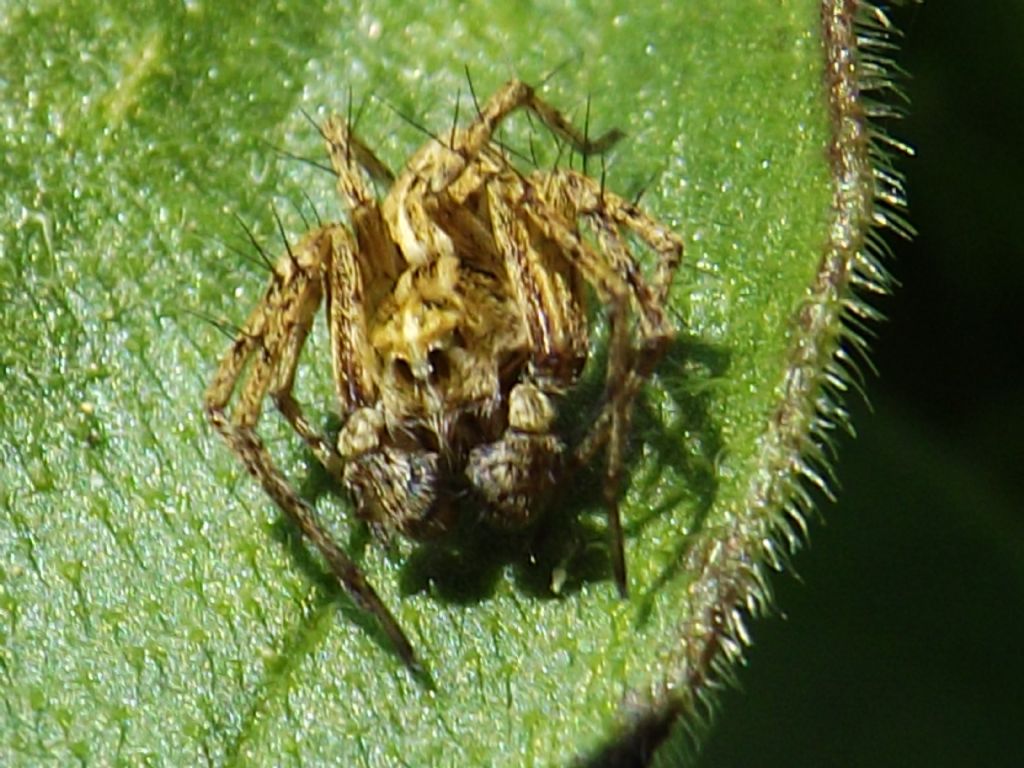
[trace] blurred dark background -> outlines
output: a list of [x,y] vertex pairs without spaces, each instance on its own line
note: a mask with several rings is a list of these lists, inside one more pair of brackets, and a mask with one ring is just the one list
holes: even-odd
[[740,689],[727,691],[700,764],[706,766],[1024,766],[1024,516],[1020,507],[1024,482],[1024,387],[1020,384],[1024,351],[1024,130],[1024,1],[927,0],[890,10],[906,39],[896,61],[911,74],[902,82],[911,100],[911,113],[891,131],[916,149],[916,157],[899,163],[907,175],[911,219],[920,234],[912,243],[893,242],[897,258],[889,266],[901,284],[893,297],[877,303],[889,318],[874,346],[879,376],[868,376],[870,408],[853,399],[858,438],[843,442],[838,472],[842,487],[838,506],[824,501],[808,547],[793,560],[797,574],[776,577],[778,616],[755,622],[749,668],[740,672]]

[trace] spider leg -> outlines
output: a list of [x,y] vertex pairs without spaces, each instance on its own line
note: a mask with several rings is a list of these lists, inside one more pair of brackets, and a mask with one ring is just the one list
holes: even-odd
[[390,186],[394,181],[394,174],[350,127],[348,123],[337,116],[331,116],[319,130],[327,145],[332,167],[339,179],[339,191],[351,209],[375,198],[366,183],[367,177],[381,184]]
[[[584,217],[597,228],[603,247],[608,246],[607,254],[614,268],[626,277],[632,287],[640,318],[642,334],[649,339],[672,334],[673,330],[664,310],[670,288],[683,254],[683,243],[677,235],[645,213],[632,203],[605,189],[598,181],[572,170],[562,169],[549,174],[533,174],[530,179],[542,190],[544,199],[562,198],[560,207]],[[649,283],[644,279],[635,260],[618,236],[617,229],[624,229],[634,233],[658,255],[653,282]]]
[[453,132],[449,154],[430,179],[430,189],[435,192],[448,188],[485,149],[491,146],[493,135],[500,123],[516,110],[527,109],[533,113],[558,136],[569,143],[584,156],[605,152],[623,137],[623,133],[616,128],[595,139],[591,140],[571,123],[564,115],[544,100],[537,96],[533,87],[517,79],[512,79],[500,88],[478,111],[476,120],[464,130]]
[[[403,266],[384,219],[380,204],[367,182],[371,179],[390,186],[394,180],[394,174],[338,116],[331,116],[319,130],[326,144],[331,163],[337,177],[338,192],[348,211],[352,229],[359,237],[355,246],[360,252],[374,254],[374,260],[364,260],[361,266],[366,275],[362,282],[368,290],[391,285]],[[353,276],[356,269],[352,258],[341,267]],[[352,251],[352,246],[346,245],[341,251]],[[329,279],[335,270],[328,270]]]
[[587,325],[570,264],[558,264],[533,247],[527,225],[508,201],[507,189],[492,183],[487,188],[489,210],[497,250],[509,278],[508,282],[521,312],[529,333],[533,368],[543,378],[550,378],[553,386],[568,385],[574,381],[587,356]]
[[464,474],[484,502],[492,525],[513,529],[528,525],[555,486],[564,461],[566,446],[552,432],[555,413],[550,397],[576,380],[587,354],[587,329],[580,301],[577,276],[572,266],[555,254],[534,248],[525,222],[510,203],[508,191],[522,190],[517,177],[498,178],[485,186],[497,268],[502,268],[527,334],[520,344],[529,349],[529,375],[512,386],[507,396],[508,407],[506,428],[497,440],[475,446],[469,453]]
[[[324,264],[333,248],[332,229],[326,228],[310,234],[278,263],[265,297],[246,322],[238,338],[223,357],[205,396],[205,410],[209,421],[277,505],[321,553],[354,602],[377,618],[403,662],[413,670],[420,669],[415,654],[404,632],[355,563],[336,544],[318,520],[314,511],[295,491],[275,463],[255,430],[266,394],[273,392],[287,419],[316,451],[329,451],[305,420],[291,394],[296,362],[314,316],[322,300]],[[230,414],[227,409],[235,390],[241,388]]]
[[[337,227],[331,231],[332,245],[325,275],[327,290],[327,319],[331,344],[333,379],[336,385],[341,413],[346,414],[371,402],[377,394],[374,373],[375,362],[368,334],[366,315],[367,291],[374,288],[375,276],[367,259],[360,259],[358,245],[354,237],[345,229]],[[369,253],[381,253],[370,249]],[[394,247],[387,241],[388,248]]]
[[[620,593],[627,593],[627,577],[618,500],[622,479],[625,444],[629,431],[633,402],[647,377],[664,354],[674,332],[663,308],[683,248],[680,240],[637,209],[620,198],[605,191],[596,181],[574,171],[562,171],[543,177],[534,177],[533,194],[524,196],[522,204],[536,227],[547,237],[555,241],[588,282],[592,284],[608,310],[610,334],[604,405],[598,418],[576,449],[572,460],[577,466],[588,462],[602,445],[606,446],[607,458],[602,493],[609,513],[613,568]],[[620,234],[621,228],[633,232],[660,255],[653,286],[648,284]],[[583,218],[593,227],[600,249],[594,250],[576,234],[575,219]],[[636,316],[636,340],[631,331],[631,316]]]
[[[544,203],[533,189],[523,186],[518,202],[526,216],[517,214],[503,196],[489,188],[492,221],[499,250],[504,253],[512,284],[517,286],[518,298],[533,339],[535,354],[542,372],[554,362],[566,361],[572,342],[587,344],[585,331],[571,329],[571,318],[580,316],[579,307],[564,302],[577,300],[570,294],[559,295],[553,272],[539,264],[537,252],[532,246],[527,221],[546,239],[555,243],[558,251],[584,279],[592,285],[609,312],[610,342],[603,418],[609,420],[608,457],[602,491],[608,513],[613,573],[619,592],[625,596],[627,589],[627,575],[619,503],[622,468],[622,449],[632,401],[626,384],[635,356],[629,333],[629,307],[634,294],[631,285],[608,259],[604,258],[576,234],[558,208]],[[575,376],[565,370],[562,383],[570,383]]]
[[[281,261],[275,271],[274,279],[263,304],[253,314],[265,323],[277,316],[284,319],[279,330],[265,331],[261,344],[272,361],[266,374],[266,385],[262,376],[253,375],[243,388],[243,397],[258,405],[265,394],[269,394],[279,411],[305,442],[321,464],[335,476],[341,470],[336,452],[317,430],[309,423],[294,395],[294,381],[301,353],[323,294],[322,266],[329,243],[329,231],[323,230],[312,236],[322,241],[313,243],[308,239]],[[313,245],[313,258],[306,260],[311,251],[304,246],[307,242]]]
[[[213,381],[206,392],[207,408],[225,409],[236,388],[241,385],[234,419],[240,426],[253,427],[260,418],[264,398],[269,391],[282,407],[282,412],[320,459],[328,449],[305,419],[291,394],[296,364],[316,311],[322,299],[322,266],[330,240],[325,229],[309,234],[273,267],[273,273],[263,301],[253,310],[232,346],[223,357]],[[244,374],[247,365],[251,369],[247,378]]]
[[[622,398],[628,401],[633,399],[664,354],[675,332],[664,308],[675,272],[682,258],[683,243],[675,234],[638,209],[635,205],[606,190],[594,179],[570,170],[563,170],[544,177],[533,176],[543,196],[561,210],[583,218],[592,226],[604,255],[613,269],[624,276],[629,284],[637,317],[637,332],[639,336],[632,365],[624,377]],[[610,437],[615,420],[611,411],[606,410],[599,417],[577,449],[575,460],[578,465],[586,464]],[[646,280],[621,236],[621,230],[631,231],[658,255],[653,283]]]
[[610,264],[602,259],[572,231],[541,215],[543,211],[536,211],[532,217],[546,235],[556,239],[565,253],[571,257],[585,279],[593,285],[602,303],[607,307],[609,327],[609,348],[603,409],[599,422],[603,419],[610,423],[607,458],[602,494],[608,513],[612,563],[616,584],[621,595],[626,596],[628,582],[619,501],[621,485],[623,444],[627,431],[632,399],[626,386],[634,355],[630,345],[629,320],[630,286]]
[[[637,323],[640,340],[632,349],[631,363],[622,376],[622,400],[629,403],[633,400],[664,354],[674,334],[660,303],[656,303],[657,294],[636,274],[636,265],[615,229],[606,220],[592,222],[603,250],[612,264],[627,263],[631,269],[629,282],[641,307]],[[629,412],[617,414],[607,408],[599,416],[577,448],[574,462],[578,465],[585,465],[605,443],[609,440],[609,453],[613,456],[621,452],[621,433],[628,428]]]

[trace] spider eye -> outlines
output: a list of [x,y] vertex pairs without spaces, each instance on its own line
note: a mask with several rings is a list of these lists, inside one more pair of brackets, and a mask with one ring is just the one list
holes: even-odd
[[404,384],[413,384],[415,379],[410,365],[407,360],[400,358],[395,358],[393,362],[393,373],[396,380]]
[[428,362],[430,366],[430,381],[435,382],[449,378],[450,373],[450,364],[447,353],[440,349],[432,349],[428,355]]

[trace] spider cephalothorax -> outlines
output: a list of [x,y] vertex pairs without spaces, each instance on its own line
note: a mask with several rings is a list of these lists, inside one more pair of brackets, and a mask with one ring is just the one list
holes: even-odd
[[[522,82],[510,81],[484,104],[469,127],[423,144],[396,178],[339,119],[329,119],[321,129],[351,223],[322,225],[289,248],[274,270],[269,289],[222,360],[205,398],[210,420],[270,495],[320,551],[354,599],[378,617],[406,664],[415,665],[413,649],[396,621],[350,558],[335,544],[277,468],[254,430],[267,394],[316,456],[352,492],[358,514],[377,530],[423,539],[447,532],[455,522],[454,497],[469,494],[487,520],[500,529],[526,526],[537,514],[564,469],[590,461],[602,447],[608,452],[604,481],[615,580],[624,594],[626,574],[618,506],[623,449],[633,401],[674,333],[663,304],[683,247],[673,233],[587,175],[570,170],[519,172],[492,139],[497,125],[516,109],[529,109],[583,155],[605,150],[620,137],[617,131],[591,142]],[[610,329],[606,388],[602,406],[583,439],[571,447],[552,431],[558,401],[574,387],[589,353],[586,286],[607,309]],[[311,427],[291,393],[298,359],[316,312],[325,304],[342,429],[334,446]],[[645,242],[659,257],[653,280],[645,279],[626,242],[626,232]],[[373,196],[368,177],[390,185],[382,201]],[[230,416],[226,410],[235,390],[240,390]]]

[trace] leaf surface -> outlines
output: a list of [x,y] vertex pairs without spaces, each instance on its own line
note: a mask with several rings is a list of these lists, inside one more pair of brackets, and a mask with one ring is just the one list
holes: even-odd
[[[315,13],[272,3],[139,3],[126,10],[90,1],[6,6],[0,34],[4,221],[0,233],[0,761],[183,764],[509,765],[562,764],[598,751],[679,682],[703,618],[690,612],[711,585],[701,568],[729,538],[767,529],[785,501],[751,512],[751,492],[766,471],[763,441],[786,396],[799,317],[821,268],[833,204],[820,6],[810,0],[662,3],[538,3],[485,9],[484,4],[330,4]],[[371,621],[354,608],[202,419],[201,394],[228,339],[193,312],[240,323],[260,296],[265,277],[231,215],[248,222],[271,251],[279,252],[270,206],[276,204],[295,238],[314,208],[325,218],[342,217],[329,176],[276,150],[322,160],[323,152],[301,109],[320,116],[364,103],[358,131],[395,169],[426,138],[397,112],[438,133],[449,130],[460,91],[462,121],[472,116],[464,67],[482,99],[511,76],[545,84],[545,97],[582,123],[588,108],[593,135],[616,126],[629,135],[606,159],[607,186],[641,204],[683,236],[687,249],[672,300],[683,333],[638,406],[623,502],[632,595],[621,601],[610,580],[596,474],[573,480],[539,541],[478,539],[466,551],[442,552],[374,545],[352,521],[349,504],[269,410],[260,428],[278,460],[365,569],[418,647],[437,684],[432,691],[407,674]],[[297,387],[315,422],[336,425],[322,328],[307,351]],[[551,137],[519,118],[505,136],[520,152]],[[563,422],[577,431],[593,412],[569,399]]]

